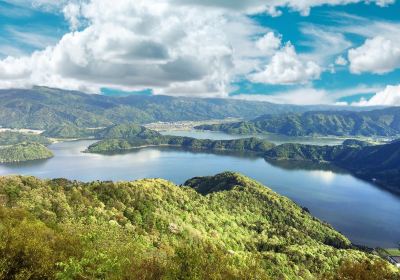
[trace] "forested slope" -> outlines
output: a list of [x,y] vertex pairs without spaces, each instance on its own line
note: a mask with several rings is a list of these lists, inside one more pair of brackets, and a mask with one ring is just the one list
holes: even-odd
[[166,96],[144,96],[136,95],[124,97],[108,97],[108,96],[40,87],[35,87],[31,89],[16,89],[0,90],[0,127],[48,129],[63,125],[76,126],[80,128],[94,128],[130,122],[141,123],[147,123],[159,121],[175,121],[221,119],[229,117],[252,118],[265,114],[272,114],[286,112],[301,112],[311,108],[287,105],[278,105],[265,102],[254,102],[237,100],[217,99],[187,98],[183,97],[177,98]]
[[362,112],[346,111],[315,111],[296,114],[264,115],[253,120],[234,123],[207,125],[202,125],[195,128],[199,129],[219,131],[236,134],[273,133],[290,136],[395,136],[400,134],[400,107],[389,108]]
[[352,249],[349,241],[329,226],[314,218],[297,205],[247,177],[233,173],[223,173],[214,177],[194,178],[185,183],[189,187],[180,187],[161,179],[147,179],[131,182],[96,182],[84,183],[62,179],[40,180],[33,177],[10,176],[0,178],[0,279],[240,279],[374,279],[370,278],[350,278],[355,275],[385,277],[379,279],[397,279],[396,270],[386,262],[365,253]]

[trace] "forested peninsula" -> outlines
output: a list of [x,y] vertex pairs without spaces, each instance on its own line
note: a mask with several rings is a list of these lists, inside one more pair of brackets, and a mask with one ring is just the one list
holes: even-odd
[[279,160],[302,161],[322,163],[328,163],[345,169],[358,177],[378,185],[394,193],[400,194],[400,189],[397,182],[400,182],[400,141],[393,141],[387,144],[373,145],[368,142],[357,140],[345,140],[342,145],[330,146],[323,146],[299,144],[288,144],[276,145],[265,140],[253,137],[233,140],[219,140],[197,139],[188,137],[172,136],[167,136],[134,124],[126,124],[124,125],[117,125],[107,129],[108,133],[103,134],[104,139],[89,146],[86,152],[97,153],[105,153],[116,152],[152,146],[168,146],[193,150],[219,152],[221,151],[230,152],[249,152],[254,153],[268,160]]

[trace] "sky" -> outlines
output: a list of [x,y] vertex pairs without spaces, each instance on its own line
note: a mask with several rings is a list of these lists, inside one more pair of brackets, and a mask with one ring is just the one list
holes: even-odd
[[395,0],[183,0],[9,0],[0,1],[0,88],[28,88],[37,85],[101,94],[159,94],[177,96],[210,97],[232,98],[294,104],[328,104],[368,106],[383,105],[400,105],[400,2]]

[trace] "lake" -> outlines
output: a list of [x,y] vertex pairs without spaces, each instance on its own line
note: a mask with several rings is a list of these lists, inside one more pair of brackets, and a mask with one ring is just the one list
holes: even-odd
[[160,131],[160,133],[166,135],[181,136],[192,137],[200,139],[224,140],[237,139],[251,137],[255,137],[264,139],[276,144],[291,143],[309,144],[320,145],[337,145],[341,144],[344,140],[344,138],[334,137],[321,137],[317,138],[313,137],[293,137],[280,135],[270,134],[243,135],[234,135],[216,131],[206,131],[196,130],[185,130],[181,131],[177,130],[165,131]]
[[[86,154],[81,152],[94,141],[84,141],[62,142],[51,145],[50,148],[56,156],[47,160],[15,164],[0,165],[0,175],[15,174],[33,175],[42,178],[52,178],[61,177],[83,181],[100,180],[131,180],[143,178],[164,178],[179,184],[194,176],[212,175],[227,170],[240,172],[259,181],[277,192],[290,198],[300,205],[308,208],[313,215],[331,224],[355,243],[375,247],[396,247],[400,239],[400,198],[389,193],[371,184],[358,179],[340,170],[334,170],[321,166],[300,165],[280,163],[279,165],[270,163],[259,157],[228,154],[218,154],[202,153],[166,148],[147,148],[119,154],[109,155]],[[194,135],[190,132],[169,132],[176,135],[188,134],[187,136],[223,138],[227,139],[231,136],[198,132]]]

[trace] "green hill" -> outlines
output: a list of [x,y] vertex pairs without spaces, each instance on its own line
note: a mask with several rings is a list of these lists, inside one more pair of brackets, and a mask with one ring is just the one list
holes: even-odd
[[[191,179],[182,187],[161,179],[147,179],[131,182],[96,182],[84,183],[62,179],[40,180],[33,177],[10,176],[0,178],[0,279],[7,279],[326,279],[371,279],[362,276],[378,276],[382,279],[398,279],[395,268],[377,257],[352,249],[349,240],[328,225],[319,221],[290,200],[277,194],[253,180],[235,173],[224,173],[213,177]],[[357,275],[362,278],[348,278]]]
[[343,111],[319,111],[307,112],[299,114],[286,114],[274,115],[270,114],[259,117],[251,121],[210,125],[202,125],[195,128],[200,129],[218,131],[235,134],[273,133],[290,136],[392,136],[400,135],[400,107],[389,108],[363,112]]
[[136,138],[141,138],[160,137],[161,134],[153,130],[148,129],[142,126],[135,124],[130,123],[124,124],[114,125],[98,131],[96,137],[100,139],[128,139],[138,137]]
[[30,133],[23,133],[11,131],[3,131],[5,132],[0,132],[0,146],[11,145],[12,145],[24,142],[37,143],[44,144],[42,145],[47,145],[51,144],[51,141],[47,138],[41,135],[34,134]]
[[47,129],[41,135],[52,138],[69,139],[74,139],[91,138],[95,137],[96,131],[98,130],[93,129],[81,128],[75,125],[71,124],[62,124],[60,125],[54,126]]
[[0,147],[0,163],[5,163],[18,162],[36,160],[49,158],[53,156],[53,153],[47,148],[44,145],[36,143],[22,143],[9,146]]

